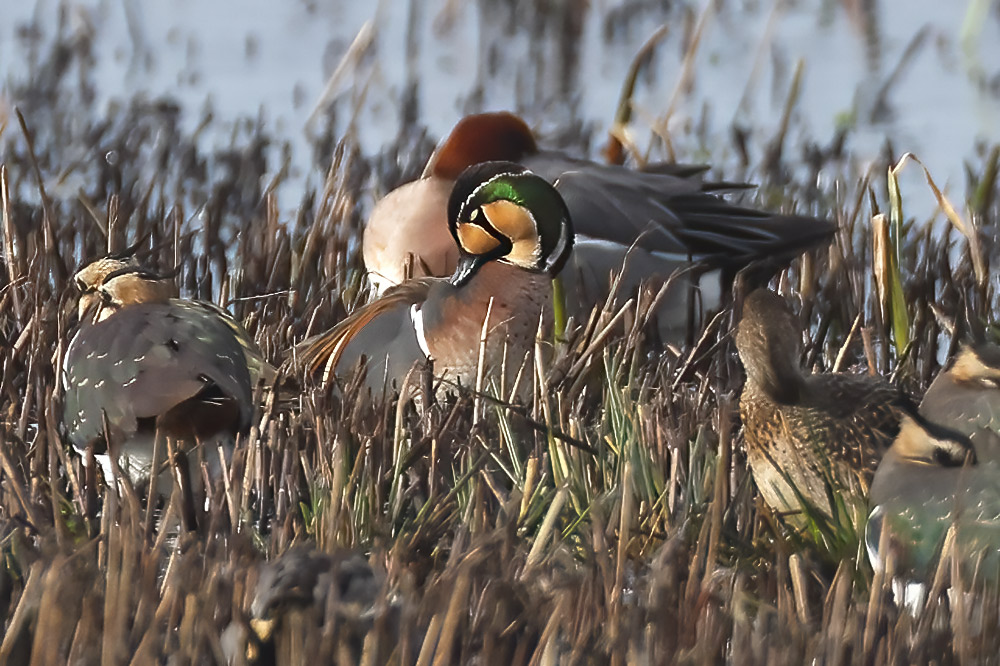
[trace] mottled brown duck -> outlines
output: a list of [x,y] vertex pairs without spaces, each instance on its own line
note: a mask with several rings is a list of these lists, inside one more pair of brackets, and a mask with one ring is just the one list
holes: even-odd
[[801,368],[802,329],[787,303],[771,290],[759,289],[748,295],[743,304],[743,313],[736,332],[736,345],[747,375],[739,406],[748,458],[756,484],[765,502],[793,526],[805,525],[804,510],[842,525],[846,517],[857,526],[866,501],[868,488],[879,461],[896,436],[902,416],[915,408],[905,394],[881,377],[841,373],[811,373]]

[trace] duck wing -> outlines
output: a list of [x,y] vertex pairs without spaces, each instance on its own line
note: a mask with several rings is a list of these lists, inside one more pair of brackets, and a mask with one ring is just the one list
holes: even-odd
[[105,420],[111,429],[127,437],[135,433],[138,420],[160,417],[185,401],[201,398],[214,403],[222,400],[233,403],[238,419],[234,429],[244,430],[249,427],[252,416],[252,387],[242,347],[224,322],[204,309],[179,302],[131,306],[98,324],[85,324],[79,331],[68,349],[64,365],[64,423],[73,444],[79,448],[103,433]]
[[541,152],[523,159],[526,167],[554,183],[568,205],[576,233],[629,246],[633,243],[647,250],[704,261],[709,265],[737,269],[762,259],[782,264],[809,248],[826,241],[836,231],[836,225],[828,221],[805,216],[773,214],[731,204],[711,192],[744,187],[740,184],[702,182],[700,167],[681,165],[654,165],[642,171],[578,160],[554,152]]
[[[438,283],[444,283],[448,281],[436,277],[410,280],[387,290],[382,297],[360,308],[329,330],[305,340],[295,346],[286,362],[287,367],[295,366],[303,368],[307,375],[315,376],[321,373],[321,382],[324,387],[330,387],[335,371],[342,360],[346,360],[345,353],[351,343],[358,339],[357,348],[383,347],[380,351],[388,351],[385,347],[392,343],[387,341],[384,345],[374,340],[370,345],[360,345],[359,334],[377,318],[408,311],[410,307],[424,302],[433,286]],[[397,335],[399,331],[396,326],[394,331],[384,331],[389,336]],[[362,356],[360,348],[358,356]]]

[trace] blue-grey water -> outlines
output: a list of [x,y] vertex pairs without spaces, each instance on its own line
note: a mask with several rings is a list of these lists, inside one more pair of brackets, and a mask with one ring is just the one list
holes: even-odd
[[[347,0],[99,0],[6,2],[0,31],[0,116],[10,112],[10,84],[29,74],[26,34],[52,36],[64,15],[67,29],[93,35],[93,78],[99,109],[138,94],[173,97],[182,105],[184,122],[194,125],[208,104],[216,121],[202,141],[226,143],[226,128],[240,118],[262,115],[272,132],[293,145],[291,189],[324,176],[311,160],[308,141],[328,105],[357,110],[356,125],[363,149],[371,152],[395,138],[408,83],[416,80],[416,109],[435,137],[442,135],[466,110],[518,108],[541,130],[555,131],[572,115],[602,129],[610,125],[628,64],[642,43],[664,24],[667,30],[637,88],[634,136],[640,146],[648,145],[652,125],[667,129],[681,159],[733,164],[732,124],[751,130],[751,148],[758,152],[778,126],[797,63],[803,63],[803,84],[789,134],[791,150],[807,139],[826,146],[843,124],[851,127],[846,146],[861,167],[878,155],[888,137],[897,153],[913,151],[928,164],[939,183],[964,194],[963,161],[976,159],[977,146],[1000,142],[1000,2],[909,0],[654,2],[647,0],[598,0],[547,4],[575,8],[547,13],[531,4],[481,0],[386,0],[376,3]],[[703,22],[702,40],[691,64],[691,85],[680,85],[689,24]],[[354,40],[367,45],[361,58],[344,60]],[[913,188],[923,188],[914,169]]]

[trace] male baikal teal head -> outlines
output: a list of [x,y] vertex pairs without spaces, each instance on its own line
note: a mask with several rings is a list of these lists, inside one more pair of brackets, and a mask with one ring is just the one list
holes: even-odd
[[551,185],[523,167],[509,162],[487,162],[468,169],[459,177],[449,201],[449,229],[459,249],[459,261],[450,281],[457,286],[464,284],[485,263],[494,260],[534,272],[543,272],[554,278],[569,258],[574,238],[571,219],[563,199]]

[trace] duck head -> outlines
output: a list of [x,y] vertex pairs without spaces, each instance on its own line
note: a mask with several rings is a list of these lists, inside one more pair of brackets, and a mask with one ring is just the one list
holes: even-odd
[[446,139],[435,151],[427,163],[422,177],[436,176],[454,180],[467,168],[482,162],[501,160],[516,162],[539,151],[532,131],[522,119],[510,112],[490,112],[469,115],[460,120]]
[[945,467],[958,467],[968,462],[972,464],[976,462],[975,451],[969,438],[958,432],[930,422],[917,415],[905,415],[901,421],[899,433],[890,450],[891,454],[909,463]]
[[139,269],[139,264],[135,256],[139,248],[148,241],[148,235],[142,237],[133,244],[117,252],[110,253],[85,265],[74,274],[73,281],[80,293],[78,308],[79,319],[82,321],[88,312],[93,312],[101,304],[102,298],[100,292],[101,288],[109,279],[131,269]]
[[568,259],[573,243],[573,228],[567,208],[562,198],[551,184],[519,165],[508,162],[486,162],[466,169],[457,180],[450,197],[448,206],[449,228],[460,252],[459,261],[451,282],[457,286],[467,283],[483,264],[495,260],[527,270],[555,276]]
[[804,379],[799,362],[802,353],[801,330],[788,304],[779,295],[766,289],[756,289],[744,299],[742,317],[737,327],[735,338],[738,352],[749,379],[762,389],[776,402],[791,403],[796,400],[802,387]]
[[79,313],[81,321],[88,317],[94,323],[102,321],[121,309],[128,306],[146,303],[164,303],[176,296],[176,289],[171,276],[162,276],[136,265],[128,264],[101,276],[100,283],[94,284],[78,279],[76,284],[81,291],[79,306]]
[[73,281],[80,293],[78,304],[78,314],[81,321],[85,318],[86,313],[93,311],[101,303],[100,289],[110,275],[118,271],[134,265],[132,261],[109,256],[94,261],[80,269],[73,277]]
[[987,343],[973,345],[963,345],[948,371],[956,384],[978,389],[993,390],[1000,389],[1000,347]]

